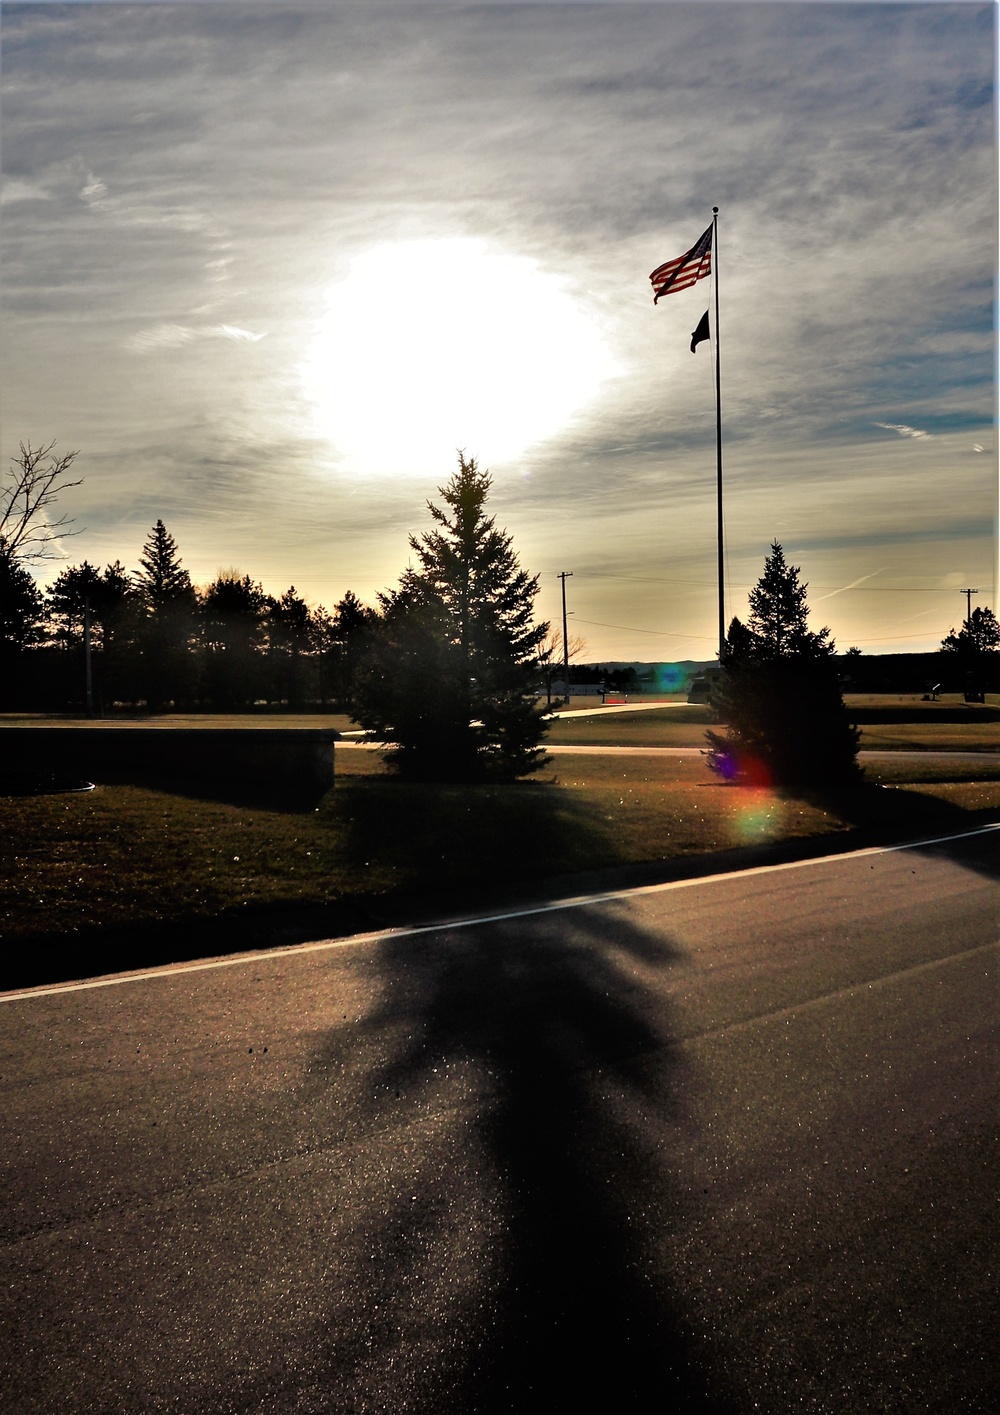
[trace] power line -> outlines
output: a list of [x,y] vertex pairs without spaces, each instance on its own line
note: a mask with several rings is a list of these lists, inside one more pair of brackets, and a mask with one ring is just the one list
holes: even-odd
[[[949,595],[955,591],[951,588],[910,586],[870,586],[866,585],[849,587],[818,584],[811,581],[807,585],[810,589],[857,593],[929,593]],[[607,579],[632,583],[674,584],[707,587],[715,587],[714,581],[643,576],[629,576],[607,572],[587,571],[587,579]],[[748,587],[751,582],[745,582],[737,587],[741,589]]]
[[692,635],[680,633],[676,631],[658,631],[614,624],[610,624],[603,621],[589,621],[574,615],[577,623],[598,627],[609,627],[627,632],[647,634],[685,639],[695,641],[710,641],[710,635]]

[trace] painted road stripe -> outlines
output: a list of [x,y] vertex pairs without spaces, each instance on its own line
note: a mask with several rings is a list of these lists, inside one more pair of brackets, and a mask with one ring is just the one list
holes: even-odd
[[887,846],[866,848],[794,861],[758,866],[692,878],[578,896],[525,908],[424,925],[385,929],[343,938],[283,946],[190,963],[167,964],[151,969],[0,994],[0,1003],[4,1003],[115,986],[177,975],[256,963],[282,956],[357,947],[387,939],[414,937],[559,912],[639,896],[650,895],[815,866],[888,854],[973,838],[1000,830],[1000,822],[959,833]]

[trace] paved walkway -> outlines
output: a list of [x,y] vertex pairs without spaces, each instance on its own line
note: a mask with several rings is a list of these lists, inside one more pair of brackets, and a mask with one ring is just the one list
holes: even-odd
[[[701,747],[641,745],[631,746],[554,744],[542,743],[546,752],[552,754],[591,755],[653,755],[681,757],[701,756],[706,749]],[[908,758],[925,760],[938,758],[950,761],[983,761],[1000,759],[1000,749],[956,750],[930,748],[926,749],[860,749],[858,756],[864,760]],[[381,744],[340,738],[335,744],[336,750],[353,749],[372,751],[381,750]]]

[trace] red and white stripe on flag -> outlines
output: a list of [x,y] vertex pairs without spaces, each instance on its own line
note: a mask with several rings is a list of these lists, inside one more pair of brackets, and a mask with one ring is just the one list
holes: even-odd
[[655,304],[660,297],[689,287],[711,273],[711,260],[713,227],[709,226],[692,248],[679,258],[657,267],[649,277],[653,287]]

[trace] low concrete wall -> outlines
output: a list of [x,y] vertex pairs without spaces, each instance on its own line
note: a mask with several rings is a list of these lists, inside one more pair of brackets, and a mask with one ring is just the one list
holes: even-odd
[[64,775],[99,782],[168,783],[173,779],[188,785],[199,780],[207,786],[248,786],[289,791],[321,792],[333,785],[335,732],[312,729],[183,727],[136,724],[125,725],[97,723],[86,726],[0,726],[0,779],[15,781]]

